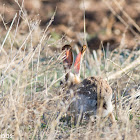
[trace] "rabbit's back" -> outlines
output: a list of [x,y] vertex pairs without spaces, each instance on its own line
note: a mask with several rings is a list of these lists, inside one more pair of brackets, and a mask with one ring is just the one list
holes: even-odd
[[110,87],[106,81],[99,77],[90,77],[85,79],[80,83],[76,85],[73,85],[71,88],[74,94],[73,101],[71,105],[71,110],[77,112],[78,115],[80,112],[88,114],[96,115],[97,113],[97,106],[101,106],[100,105],[102,99],[102,107],[107,110],[108,106],[108,102],[111,102],[112,95],[112,91]]

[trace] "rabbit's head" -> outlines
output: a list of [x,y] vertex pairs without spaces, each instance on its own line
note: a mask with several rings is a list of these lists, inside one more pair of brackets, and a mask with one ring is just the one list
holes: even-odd
[[74,72],[70,72],[73,70],[71,69],[73,62],[73,58],[72,47],[69,45],[65,45],[64,47],[63,45],[62,51],[65,51],[65,58],[63,62],[63,66],[66,73],[65,79],[67,84],[70,85],[76,84],[80,83],[80,73],[81,65],[84,54],[86,50],[86,45],[84,45],[79,53],[76,58],[74,64]]

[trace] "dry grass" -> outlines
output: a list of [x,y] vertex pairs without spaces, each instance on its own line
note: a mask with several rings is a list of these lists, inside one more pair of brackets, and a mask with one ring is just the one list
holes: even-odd
[[[88,121],[83,121],[82,124],[75,126],[66,122],[65,116],[69,102],[63,103],[64,95],[61,91],[59,84],[60,80],[65,76],[62,65],[62,56],[61,52],[55,52],[50,49],[54,47],[61,48],[68,41],[61,38],[57,40],[50,35],[49,27],[53,21],[55,14],[53,16],[45,30],[41,30],[39,26],[39,21],[29,21],[28,16],[21,8],[20,13],[23,19],[23,24],[29,31],[23,34],[19,34],[25,29],[20,28],[19,23],[14,22],[17,18],[16,14],[10,27],[4,35],[4,32],[1,39],[0,56],[1,61],[0,64],[0,70],[1,74],[0,83],[0,134],[12,134],[12,139],[94,139],[124,139],[129,140],[133,139],[137,140],[139,138],[140,128],[140,103],[139,99],[140,93],[140,51],[138,47],[136,47],[131,51],[125,48],[125,36],[122,37],[122,41],[120,47],[111,52],[107,51],[99,51],[99,53],[93,52],[93,55],[87,52],[82,69],[81,77],[83,78],[94,75],[100,75],[108,80],[112,87],[114,94],[113,100],[114,106],[114,112],[117,122],[112,128],[110,121],[105,118],[93,122],[92,119]],[[14,24],[16,28],[12,28]],[[136,46],[138,46],[137,42]]]

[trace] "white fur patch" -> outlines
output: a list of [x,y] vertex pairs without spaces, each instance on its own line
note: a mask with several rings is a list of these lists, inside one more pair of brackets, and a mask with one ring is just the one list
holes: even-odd
[[80,82],[80,78],[76,75],[74,75],[74,74],[70,72],[68,81],[71,83],[76,83],[77,81]]
[[103,109],[103,115],[102,113],[103,117],[105,117],[113,111],[113,108],[111,100],[110,100],[106,102],[107,106],[107,109]]

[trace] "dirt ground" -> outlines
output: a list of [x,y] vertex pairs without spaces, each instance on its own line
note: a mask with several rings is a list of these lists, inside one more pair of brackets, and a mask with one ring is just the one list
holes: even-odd
[[[18,10],[21,9],[21,5],[23,5],[23,10],[27,11],[28,19],[37,19],[41,20],[40,27],[45,29],[56,9],[54,20],[49,28],[54,31],[60,36],[65,35],[69,38],[73,40],[77,44],[83,44],[82,37],[81,37],[84,31],[84,6],[85,8],[85,17],[87,37],[87,42],[91,52],[94,48],[96,50],[100,47],[102,42],[105,48],[107,47],[111,50],[121,45],[122,39],[126,38],[125,39],[125,43],[124,47],[131,49],[138,46],[139,42],[138,43],[139,38],[140,28],[139,29],[140,21],[140,4],[139,0],[124,0],[126,1],[118,0],[109,1],[99,0],[85,0],[83,7],[83,0],[70,0],[72,1],[64,0],[24,0],[24,3],[22,3],[22,0],[19,0],[19,4],[14,0],[0,0],[0,11],[1,15],[0,22],[2,27],[5,28],[3,23],[9,26],[17,12],[19,16]],[[20,19],[20,24],[22,24],[23,18]],[[24,32],[26,32],[25,28],[23,27]]]

